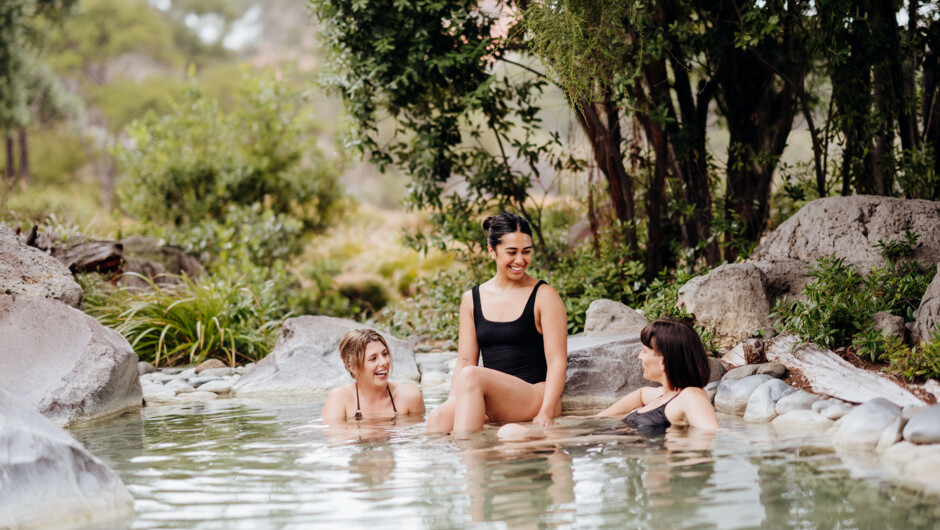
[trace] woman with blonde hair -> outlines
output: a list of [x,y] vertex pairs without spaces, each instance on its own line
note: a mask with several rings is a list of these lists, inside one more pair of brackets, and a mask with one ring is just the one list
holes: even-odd
[[339,345],[340,354],[346,369],[354,379],[353,383],[333,389],[328,395],[321,417],[330,419],[343,418],[352,418],[359,420],[365,417],[387,418],[402,415],[419,415],[425,412],[423,397],[419,389],[411,385],[403,383],[392,383],[388,381],[392,367],[392,360],[386,340],[376,331],[369,329],[354,329],[346,333]]

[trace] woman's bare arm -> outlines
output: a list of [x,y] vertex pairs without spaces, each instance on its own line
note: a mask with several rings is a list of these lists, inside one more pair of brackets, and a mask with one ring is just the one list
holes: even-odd
[[449,398],[454,396],[459,372],[466,366],[475,366],[478,364],[479,348],[476,337],[476,332],[473,319],[473,305],[472,292],[467,290],[462,297],[459,316],[458,355],[458,359],[452,374],[451,386],[449,393]]
[[620,417],[644,405],[642,397],[643,388],[640,388],[628,394],[603,411],[597,414],[598,417]]
[[718,426],[717,416],[705,390],[700,388],[688,388],[683,394],[687,394],[681,403],[682,407],[681,411],[686,421],[690,426],[704,430],[713,431],[717,430]]
[[532,422],[538,425],[546,426],[555,424],[553,418],[557,407],[560,402],[566,379],[567,359],[567,317],[564,304],[555,289],[545,284],[540,290],[538,296],[540,321],[547,367],[546,382],[541,408]]
[[321,415],[322,418],[331,419],[335,419],[346,418],[346,407],[344,394],[345,392],[345,387],[339,387],[330,391],[329,393]]

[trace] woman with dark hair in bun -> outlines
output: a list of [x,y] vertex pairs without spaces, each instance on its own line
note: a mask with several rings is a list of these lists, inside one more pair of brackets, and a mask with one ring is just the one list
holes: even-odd
[[[485,421],[506,422],[532,421],[535,425],[550,426],[561,411],[561,394],[565,383],[567,355],[567,318],[564,304],[554,288],[526,274],[533,252],[531,227],[524,218],[514,213],[503,212],[484,221],[489,253],[496,265],[495,277],[463,294],[460,308],[458,354],[448,400],[430,413],[427,430],[434,432],[470,432],[482,429]],[[481,354],[484,366],[477,366]]]

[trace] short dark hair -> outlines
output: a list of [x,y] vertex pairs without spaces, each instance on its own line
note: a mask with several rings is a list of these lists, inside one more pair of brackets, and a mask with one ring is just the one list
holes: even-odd
[[530,226],[526,219],[520,215],[507,211],[503,211],[495,216],[487,217],[483,222],[483,227],[487,232],[487,242],[489,246],[495,249],[505,234],[519,231],[532,237],[532,231]]
[[680,389],[690,387],[705,387],[710,377],[710,367],[703,343],[694,328],[686,322],[668,319],[660,319],[650,323],[642,329],[640,336],[641,343],[663,358],[664,369],[667,378],[673,386]]

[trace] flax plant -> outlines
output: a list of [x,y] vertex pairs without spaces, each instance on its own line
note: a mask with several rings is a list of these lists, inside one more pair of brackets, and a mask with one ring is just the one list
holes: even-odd
[[243,278],[212,278],[195,281],[184,275],[178,285],[161,285],[142,276],[149,284],[149,290],[120,289],[109,294],[97,292],[86,298],[86,311],[104,325],[116,330],[126,338],[140,358],[156,365],[194,364],[209,358],[217,358],[233,366],[237,363],[257,361],[267,355],[273,345],[276,331],[288,316],[271,295],[269,281],[256,287],[247,285]]

